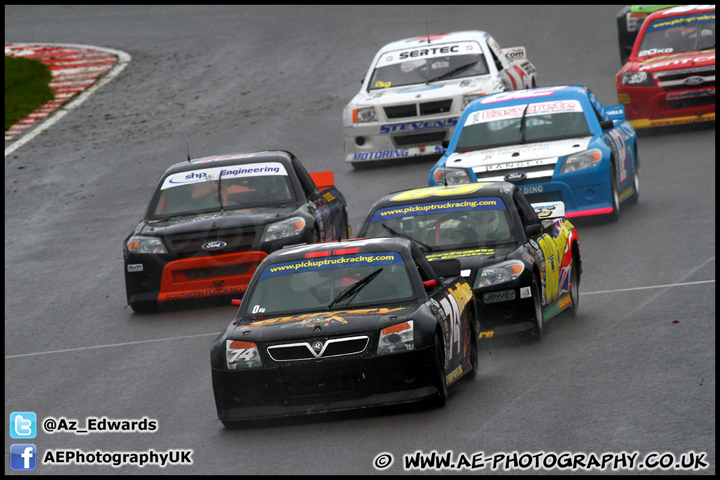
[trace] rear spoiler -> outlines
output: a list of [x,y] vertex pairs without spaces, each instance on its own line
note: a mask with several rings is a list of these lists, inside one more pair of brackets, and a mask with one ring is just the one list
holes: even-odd
[[318,172],[309,174],[314,183],[318,189],[328,188],[334,186],[334,175],[332,171],[326,171],[324,172]]
[[547,219],[565,217],[565,209],[564,202],[560,201],[556,201],[554,202],[532,203],[531,205],[540,219]]
[[519,46],[517,47],[513,47],[501,49],[501,52],[511,61],[519,60],[526,58],[526,48],[523,46]]

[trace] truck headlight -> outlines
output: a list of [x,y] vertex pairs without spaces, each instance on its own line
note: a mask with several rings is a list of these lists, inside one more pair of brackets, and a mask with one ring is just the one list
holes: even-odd
[[226,343],[226,350],[227,368],[232,370],[262,367],[262,363],[256,343],[243,341],[227,340]]
[[602,159],[602,152],[597,149],[592,149],[578,153],[570,155],[564,158],[559,174],[562,174],[588,168],[597,165]]
[[650,87],[654,86],[653,80],[650,75],[646,72],[639,72],[629,71],[623,73],[621,77],[621,83],[626,86],[650,86]]
[[485,94],[468,94],[470,95],[465,95],[462,97],[461,110],[462,112],[468,105],[468,104],[484,95]]
[[378,344],[377,355],[381,355],[409,351],[414,349],[414,342],[413,321],[409,320],[400,324],[395,325],[384,328],[381,331]]
[[363,108],[358,108],[353,111],[353,123],[363,123],[376,122],[378,121],[376,112],[374,107],[361,107]]
[[521,275],[524,270],[524,265],[521,261],[513,260],[508,261],[484,268],[479,271],[476,278],[474,288],[478,288],[495,285],[511,281],[516,279]]
[[290,237],[301,234],[306,224],[305,220],[301,217],[292,217],[282,221],[267,225],[264,233],[261,242],[266,242],[280,239]]
[[134,235],[126,242],[126,247],[130,253],[141,254],[166,254],[168,253],[161,238],[148,236]]
[[433,179],[440,185],[455,185],[472,183],[472,180],[465,169],[460,169],[441,167],[436,170],[433,174]]

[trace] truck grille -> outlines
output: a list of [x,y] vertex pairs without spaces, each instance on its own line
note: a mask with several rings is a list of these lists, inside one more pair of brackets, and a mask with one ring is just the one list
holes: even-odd
[[[658,86],[662,87],[666,91],[685,90],[693,88],[714,88],[715,84],[715,66],[706,66],[704,67],[697,67],[679,70],[660,72],[655,73],[654,76],[658,82]],[[696,79],[690,83],[685,83],[690,79]]]
[[268,354],[273,360],[278,362],[316,359],[349,355],[360,354],[366,349],[369,339],[367,336],[359,336],[327,340],[323,343],[317,340],[321,345],[320,351],[316,352],[313,348],[313,344],[317,341],[268,346],[267,350]]
[[401,135],[392,136],[392,140],[397,148],[429,143],[440,143],[446,138],[447,132],[445,131],[434,132],[417,134]]
[[[477,167],[473,169],[478,181],[505,181],[505,176],[509,174],[518,173],[525,174],[526,178],[522,180],[513,180],[510,182],[519,185],[531,184],[549,181],[552,177],[557,159],[553,158],[551,159],[537,160],[516,164],[510,163],[506,164],[492,165],[488,167]],[[483,170],[489,169],[488,172]]]
[[255,231],[253,227],[227,230],[195,232],[165,237],[165,243],[169,253],[178,254],[181,258],[188,255],[192,255],[202,251],[202,245],[208,242],[215,241],[221,241],[227,244],[225,248],[215,251],[219,254],[248,251],[251,247],[255,236]]
[[452,99],[446,100],[428,102],[416,103],[401,105],[384,107],[385,116],[389,119],[394,119],[443,114],[450,112],[452,105]]

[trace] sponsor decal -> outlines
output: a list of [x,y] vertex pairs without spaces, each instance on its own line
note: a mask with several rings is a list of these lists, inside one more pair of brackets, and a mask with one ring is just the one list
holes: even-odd
[[535,103],[531,104],[497,108],[477,111],[469,115],[465,122],[464,127],[476,124],[485,123],[501,119],[521,118],[525,112],[526,117],[533,116],[569,112],[583,112],[580,102],[575,100],[564,100],[562,101]]
[[535,203],[531,205],[540,219],[544,218],[561,217],[565,215],[564,204],[563,202],[545,202],[543,203]]
[[482,99],[479,103],[486,104],[495,103],[504,101],[548,96],[553,95],[560,90],[567,88],[567,86],[557,86],[555,87],[537,88],[533,89],[504,92],[487,96]]
[[655,21],[648,25],[645,31],[645,34],[678,26],[687,26],[700,23],[715,23],[715,12],[711,13],[679,16],[662,20]]
[[524,47],[512,47],[508,48],[501,50],[509,60],[514,60],[524,58],[526,54]]
[[142,272],[143,270],[143,264],[131,264],[127,265],[127,272]]
[[460,310],[462,311],[469,301],[473,299],[474,295],[472,290],[470,286],[466,283],[457,283],[453,291],[452,287],[448,288],[448,292],[454,297]]
[[211,251],[217,250],[220,250],[226,247],[227,245],[228,244],[222,241],[212,241],[204,244],[200,247],[204,250]]
[[473,249],[475,250],[470,250],[447,252],[438,253],[434,254],[426,255],[428,261],[436,260],[457,258],[475,256],[487,256],[494,255],[495,253],[494,249]]
[[283,263],[272,264],[264,268],[259,278],[261,280],[277,276],[290,274],[324,270],[338,268],[343,268],[349,266],[371,266],[394,265],[405,265],[400,254],[396,252],[380,252],[378,253],[367,253],[323,258],[318,260],[306,259]]
[[424,60],[432,58],[471,54],[475,52],[481,53],[482,49],[477,42],[470,41],[466,42],[461,42],[436,45],[431,43],[427,46],[417,47],[388,53],[383,55],[378,61],[376,68],[379,68],[394,64],[411,61]]
[[180,300],[198,298],[223,295],[238,294],[242,293],[247,289],[247,285],[241,285],[243,286],[208,289],[175,293],[161,294],[158,299],[158,301],[163,301]]
[[478,336],[478,339],[488,338],[488,339],[493,337],[494,333],[494,331],[482,331],[484,332],[480,332]]
[[485,197],[443,201],[438,202],[383,208],[376,211],[370,221],[370,223],[411,216],[418,216],[441,213],[459,212],[473,210],[506,210],[504,202],[499,197]]
[[520,297],[521,299],[530,298],[532,297],[531,289],[530,285],[525,287],[521,287],[520,290]]
[[451,118],[434,120],[410,122],[395,124],[380,125],[380,134],[384,134],[410,132],[428,129],[441,128],[456,127],[459,117],[453,117]]
[[[533,264],[535,260],[531,254],[530,256],[530,254],[526,252],[522,254],[522,257],[527,263],[532,264]],[[524,297],[520,296],[522,297],[520,298],[526,298]]]
[[515,290],[506,290],[504,291],[487,293],[483,295],[483,303],[497,303],[507,301],[515,300],[516,296]]
[[657,62],[653,61],[649,61],[639,66],[639,71],[643,71],[666,67],[671,67],[685,65],[690,65],[698,63],[711,62],[715,62],[715,54],[709,55],[701,55],[690,58],[687,57],[678,59],[677,58],[669,60]]
[[513,172],[515,173],[511,173],[504,176],[504,180],[510,182],[516,182],[520,181],[525,180],[527,176],[525,173],[521,172]]
[[535,186],[527,187],[522,188],[523,194],[525,195],[543,193],[544,188],[543,185],[539,185]]
[[220,178],[232,178],[258,176],[279,175],[287,176],[287,172],[285,168],[281,163],[275,162],[269,162],[265,163],[261,163],[221,167],[208,168],[187,172],[182,172],[170,175],[165,179],[161,188],[162,190],[173,187],[209,181],[214,181]]
[[492,184],[489,182],[459,185],[448,187],[441,186],[427,187],[402,192],[390,198],[389,201],[396,201],[415,200],[435,196],[444,197],[449,196],[469,194],[477,191],[483,187]]
[[449,384],[448,385],[454,381],[462,375],[464,370],[463,369],[462,365],[460,365],[448,375],[446,377],[446,384]]
[[681,99],[712,95],[715,95],[715,88],[708,88],[710,89],[695,90],[683,92],[678,92],[668,93],[666,97],[668,101]]
[[353,156],[353,161],[359,161],[380,159],[402,157],[406,157],[410,154],[408,149],[399,149],[397,150],[388,150],[373,152],[369,152],[355,153]]
[[705,81],[703,77],[697,76],[687,77],[683,82],[684,84],[692,86],[700,84],[704,82]]
[[346,324],[349,322],[343,317],[350,317],[360,315],[384,315],[402,310],[406,307],[400,307],[396,308],[379,308],[348,310],[305,314],[301,315],[269,318],[253,322],[248,325],[241,326],[239,330],[277,325],[296,324],[292,326],[305,327],[326,326],[333,324]]
[[559,309],[563,309],[564,308],[571,303],[571,299],[570,295],[567,295],[560,299],[559,304],[558,302]]

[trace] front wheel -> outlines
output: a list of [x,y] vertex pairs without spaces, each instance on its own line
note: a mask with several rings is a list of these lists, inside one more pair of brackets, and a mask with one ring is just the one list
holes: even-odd
[[533,303],[533,319],[534,327],[531,334],[536,340],[540,340],[543,335],[543,321],[542,302],[540,294],[540,290],[537,279],[533,276],[531,288]]
[[573,256],[571,270],[571,287],[570,293],[572,305],[570,311],[571,315],[574,316],[577,314],[579,306],[579,283],[580,279],[579,268],[580,268],[579,261],[575,256]]
[[637,166],[634,170],[634,176],[633,183],[634,191],[633,195],[629,198],[628,202],[631,204],[637,204],[639,200],[639,172]]
[[446,381],[445,366],[445,353],[442,341],[439,335],[435,334],[435,385],[437,389],[437,395],[434,399],[434,405],[439,407],[444,406],[448,397],[448,389]]
[[617,184],[617,179],[615,165],[611,162],[610,171],[611,197],[612,207],[613,208],[612,212],[608,214],[608,220],[612,222],[616,222],[619,217],[620,202]]
[[470,361],[472,370],[467,374],[468,380],[473,380],[477,377],[478,369],[478,362],[479,356],[478,352],[477,337],[471,330],[471,338],[470,340],[471,344]]

